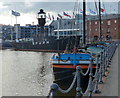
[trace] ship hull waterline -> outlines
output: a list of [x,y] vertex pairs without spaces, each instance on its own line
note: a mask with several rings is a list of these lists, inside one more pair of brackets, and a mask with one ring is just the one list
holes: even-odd
[[[52,65],[53,69],[54,82],[61,86],[65,86],[64,85],[68,87],[70,86],[74,78],[74,77],[76,70],[76,66],[72,65]],[[82,73],[80,79],[81,81],[80,85],[81,83],[81,87],[83,87],[88,84],[89,78],[89,73],[85,76],[83,76]],[[85,65],[76,65],[81,67],[83,72],[85,73],[87,70],[89,65],[85,64],[87,65],[83,64]],[[93,68],[92,71],[94,76],[96,69],[96,65],[94,64],[92,68]]]

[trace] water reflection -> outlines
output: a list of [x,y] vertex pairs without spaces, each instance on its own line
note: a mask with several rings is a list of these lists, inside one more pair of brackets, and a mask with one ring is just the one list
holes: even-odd
[[50,65],[50,59],[53,54],[51,53],[32,52],[15,51],[7,50],[3,50],[2,53],[2,96],[44,96],[48,94],[50,85],[51,85],[53,80],[52,75],[52,69]]

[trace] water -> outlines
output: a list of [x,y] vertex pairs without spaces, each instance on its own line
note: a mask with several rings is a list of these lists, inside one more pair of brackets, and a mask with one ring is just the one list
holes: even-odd
[[[50,87],[53,82],[53,77],[52,73],[53,71],[51,66],[51,58],[54,53],[33,52],[21,51],[15,51],[11,50],[7,49],[9,50],[2,50],[0,53],[0,58],[1,62],[0,63],[2,71],[1,76],[2,74],[2,79],[0,77],[0,81],[1,79],[2,81],[2,88],[0,84],[0,92],[2,91],[2,96],[47,96],[50,89]],[[57,92],[58,96],[75,96],[76,92],[76,87],[75,87],[67,94],[63,94],[59,92]],[[61,85],[63,86],[59,86],[63,89],[67,89],[68,87],[69,86]]]
[[48,93],[50,89],[50,86],[52,83],[53,82],[52,69],[50,65],[51,61],[50,59],[53,54],[54,53],[50,53],[34,52],[13,51],[9,50],[3,50],[0,52],[1,58],[2,64],[1,63],[0,65],[2,65],[2,92],[2,96],[46,96]]

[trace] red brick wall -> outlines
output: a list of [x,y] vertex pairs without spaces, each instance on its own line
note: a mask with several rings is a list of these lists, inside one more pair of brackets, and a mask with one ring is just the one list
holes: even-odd
[[[106,36],[109,35],[113,38],[111,39],[119,39],[120,38],[120,34],[119,36],[118,31],[120,31],[120,19],[111,19],[110,20],[106,19],[108,20],[102,20],[103,24],[101,25],[102,29],[102,34],[104,37],[105,40],[106,38]],[[88,38],[94,39],[93,38],[95,37],[93,36],[98,36],[99,38],[99,21],[97,20],[91,20],[87,21],[87,26]],[[108,26],[107,28],[108,21],[110,21],[109,30],[110,28],[110,33],[107,33],[107,30]],[[97,24],[94,23],[97,22]],[[116,20],[116,24],[115,21],[115,20]],[[91,26],[90,24],[91,21]]]

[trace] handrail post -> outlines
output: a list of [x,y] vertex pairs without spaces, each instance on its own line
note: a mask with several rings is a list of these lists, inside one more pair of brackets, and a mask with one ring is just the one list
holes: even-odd
[[[96,82],[95,87],[93,92],[97,94],[101,93],[101,92],[98,87],[98,82],[99,78],[98,71],[99,73],[99,68],[95,69],[97,70],[97,74],[95,78],[96,80]],[[99,59],[97,59],[101,56],[97,54],[96,62],[96,66],[100,65],[97,63],[99,63]]]
[[79,66],[76,67],[77,80],[76,95],[76,98],[80,98],[81,96],[81,88],[80,84],[81,82],[80,78],[82,77],[80,75],[81,67]]
[[111,61],[112,54],[113,50],[113,44],[112,42],[110,49],[110,54],[109,61]]
[[90,63],[90,74],[89,75],[90,79],[90,83],[89,94],[89,98],[93,97],[92,96],[93,89],[91,88],[93,88],[92,83],[93,72],[92,69],[93,62],[93,58],[91,58]]
[[103,60],[102,62],[103,52],[101,52],[101,56],[100,67],[100,74],[99,83],[102,84],[103,82],[102,77],[102,75],[103,71],[102,73],[103,62],[102,64]]
[[107,68],[111,67],[109,65],[109,47],[107,47],[107,59],[106,57],[107,61],[106,59]]
[[105,53],[106,51],[104,46],[103,58],[102,56],[103,60],[103,76],[106,77],[105,70],[106,70],[106,66],[105,68],[106,64],[105,62],[106,60],[106,54]]
[[56,83],[53,83],[51,86],[51,90],[52,98],[56,98],[57,94],[57,91],[59,87]]
[[107,52],[108,48],[106,46],[105,51],[105,58],[106,56],[105,61],[105,71],[109,71],[107,69],[107,63],[108,55],[107,54],[108,50]]

